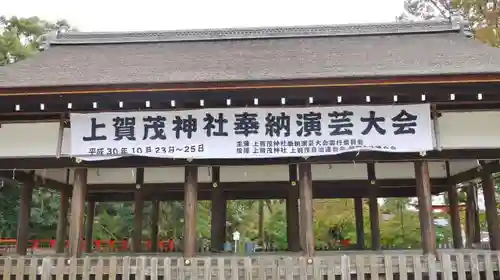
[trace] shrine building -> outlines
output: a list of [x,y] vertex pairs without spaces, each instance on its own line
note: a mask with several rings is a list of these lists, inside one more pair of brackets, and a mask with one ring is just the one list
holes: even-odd
[[[381,250],[378,197],[418,197],[423,254],[437,254],[436,235],[432,214],[431,195],[448,193],[454,249],[464,249],[456,186],[479,182],[484,195],[491,250],[500,250],[500,235],[493,173],[500,171],[500,93],[500,50],[477,42],[464,22],[446,21],[346,25],[147,32],[66,32],[46,39],[37,55],[0,68],[0,168],[3,179],[22,182],[16,253],[24,256],[28,250],[30,202],[34,186],[59,190],[62,198],[57,234],[57,253],[63,253],[68,239],[67,257],[78,257],[92,248],[92,231],[95,203],[105,201],[134,201],[135,207],[131,252],[145,252],[142,235],[145,202],[153,205],[152,251],[158,251],[158,202],[163,201],[184,201],[183,258],[197,257],[196,205],[199,200],[212,200],[212,226],[211,245],[214,250],[222,250],[225,241],[226,201],[242,199],[286,199],[288,250],[307,257],[315,257],[313,198],[353,198],[356,206],[357,242],[359,249]],[[469,208],[468,231],[476,242],[479,233],[477,208]],[[365,246],[364,218],[371,222],[371,249]],[[369,201],[370,217],[363,217],[363,198]],[[478,204],[470,194],[470,205]]]

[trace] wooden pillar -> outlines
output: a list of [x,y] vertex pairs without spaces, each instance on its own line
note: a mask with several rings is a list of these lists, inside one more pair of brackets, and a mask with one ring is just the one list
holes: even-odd
[[466,201],[467,212],[466,213],[466,221],[467,247],[470,248],[474,247],[476,244],[480,244],[480,232],[479,213],[477,198],[477,188],[475,183],[470,183],[466,189],[467,196]]
[[224,190],[219,187],[215,187],[212,191],[212,201],[211,216],[212,220],[211,227],[211,239],[212,249],[216,251],[222,251],[224,246],[225,239],[226,223],[226,203],[225,194]]
[[224,190],[220,186],[220,166],[212,166],[212,194],[211,219],[212,217],[211,226],[211,242],[213,251],[223,251],[224,244],[226,240],[225,234],[226,232],[226,199]]
[[459,207],[459,203],[456,185],[451,185],[448,191],[449,211],[450,216],[452,233],[453,237],[453,245],[455,249],[463,249],[463,244],[461,224],[460,220]]
[[465,189],[466,191],[466,211],[465,222],[466,244],[466,248],[472,248],[474,243],[474,198],[472,194],[471,185],[467,185]]
[[474,200],[475,208],[474,206],[475,211],[473,211],[474,219],[474,243],[476,244],[480,244],[481,242],[481,229],[479,211],[478,192],[478,185],[474,184],[473,188]]
[[298,252],[302,249],[300,247],[299,232],[299,214],[298,210],[299,206],[298,199],[299,199],[298,194],[298,189],[296,185],[295,187],[288,190],[288,195],[286,199],[286,207],[287,229],[287,236],[288,250],[294,252]]
[[286,208],[287,230],[287,236],[288,250],[294,252],[298,252],[302,249],[300,248],[299,225],[299,206],[298,202],[299,196],[299,191],[297,181],[297,165],[293,164],[289,166],[289,181],[290,183],[287,195],[286,202]]
[[495,183],[493,175],[488,171],[484,170],[481,175],[483,191],[484,200],[485,204],[486,217],[489,235],[490,247],[491,250],[500,250],[500,231],[498,218],[496,196]]
[[196,166],[185,166],[184,204],[184,248],[184,258],[190,258],[195,256],[197,247],[197,235],[196,231],[197,209],[197,190],[198,170]]
[[82,243],[83,227],[84,218],[85,210],[85,204],[87,193],[87,168],[76,168],[74,171],[74,179],[72,196],[71,201],[71,216],[70,220],[69,241],[69,249],[68,251],[69,257],[81,257],[83,245]]
[[419,216],[421,229],[422,245],[424,254],[432,254],[436,255],[436,236],[435,227],[433,221],[431,194],[431,187],[428,166],[428,162],[424,160],[414,162],[416,185],[416,190],[418,198]]
[[85,226],[86,226],[85,240],[85,244],[86,252],[88,253],[92,252],[93,244],[93,228],[95,213],[95,201],[93,200],[88,200],[87,203],[87,213],[86,222]]
[[364,226],[363,205],[363,198],[361,197],[355,197],[354,200],[356,230],[357,248],[360,249],[364,249],[365,247],[365,241]]
[[134,215],[133,220],[132,247],[132,251],[136,253],[142,251],[142,232],[143,220],[144,198],[143,192],[144,178],[144,168],[136,168],[136,188],[134,194]]
[[375,167],[375,163],[367,163],[367,169],[368,179],[370,183],[369,198],[370,227],[371,231],[371,246],[372,250],[381,250],[380,224],[380,220],[378,198],[378,186],[376,180]]
[[315,248],[314,243],[315,241],[313,223],[313,200],[312,181],[312,177],[311,164],[307,163],[300,163],[299,166],[299,183],[300,215],[301,222],[300,227],[300,235],[302,240],[303,246],[302,250],[304,256],[309,257],[313,257]]
[[156,199],[155,198],[152,202],[151,224],[151,234],[150,238],[151,242],[151,252],[158,252],[158,235],[159,211],[160,201]]
[[67,219],[69,207],[69,198],[70,188],[62,188],[60,191],[60,202],[58,216],[58,221],[56,233],[56,253],[64,253],[67,237],[68,217]]
[[31,176],[29,181],[25,182],[22,187],[20,201],[18,219],[17,237],[16,248],[16,253],[20,255],[26,255],[28,246],[29,234],[29,224],[31,213],[31,206],[33,190],[35,183],[35,178],[34,172],[31,172],[32,176]]
[[227,223],[226,225],[227,219],[227,194],[224,192],[222,212],[221,217],[223,217],[223,222],[224,220],[223,226],[223,230],[221,230],[219,234],[220,234],[219,239],[220,237],[220,244],[222,244],[222,249],[224,246],[224,244],[227,240]]

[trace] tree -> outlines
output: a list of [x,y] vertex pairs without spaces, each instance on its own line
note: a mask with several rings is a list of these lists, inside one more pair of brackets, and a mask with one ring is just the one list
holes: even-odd
[[494,47],[500,47],[499,23],[500,19],[500,0],[455,0],[451,1],[447,0],[405,0],[405,12],[396,19],[402,20],[424,20],[440,18],[453,20],[453,14],[459,15],[468,20],[474,32],[475,38]]
[[0,15],[0,30],[3,30],[0,34],[0,66],[3,65],[17,62],[30,56],[38,52],[41,42],[48,32],[58,32],[71,29],[71,26],[64,20],[53,23],[39,19],[38,17],[20,18],[14,16],[9,18]]
[[[37,53],[43,38],[47,32],[57,32],[71,29],[70,24],[63,20],[53,23],[42,20],[37,17],[24,18],[0,16],[0,66],[17,62]],[[60,199],[59,194],[45,188],[35,188],[33,194],[30,227],[37,237],[44,238],[51,238],[55,233],[55,229],[57,225],[57,219],[58,207]],[[17,224],[17,218],[20,196],[20,185],[14,182],[2,181],[0,191],[0,237],[12,237],[16,236]]]
[[399,20],[428,20],[432,19],[441,18],[448,19],[450,16],[451,5],[450,1],[446,0],[405,0],[404,3],[405,12],[396,18]]
[[19,210],[19,205],[20,189],[18,185],[14,184],[9,184],[8,185],[6,181],[2,181],[2,187],[0,190],[0,238],[10,238],[16,236],[17,226],[17,222]]

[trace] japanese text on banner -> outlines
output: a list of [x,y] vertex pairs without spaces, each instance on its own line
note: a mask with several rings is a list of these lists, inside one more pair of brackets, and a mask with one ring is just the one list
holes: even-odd
[[159,111],[71,114],[71,150],[73,156],[86,159],[135,155],[155,157],[186,158],[250,158],[299,157],[329,155],[362,150],[396,152],[416,152],[427,151],[433,148],[430,108],[428,104],[416,105],[319,107],[297,108],[242,108],[206,109],[179,111]]

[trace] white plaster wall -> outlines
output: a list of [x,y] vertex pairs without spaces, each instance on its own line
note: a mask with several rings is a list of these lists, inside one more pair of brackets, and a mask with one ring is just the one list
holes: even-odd
[[55,156],[57,151],[57,145],[59,130],[59,122],[47,122],[45,123],[11,123],[1,124],[0,131],[0,157],[6,158],[13,157],[38,157]]
[[64,156],[70,156],[71,154],[71,129],[69,128],[65,128],[63,132],[63,140],[61,150],[61,155]]
[[[144,175],[145,183],[183,183],[184,181],[185,171],[184,167],[162,167],[158,168],[145,168]],[[210,167],[198,167],[198,182],[204,183],[211,182],[212,178],[212,173]]]
[[220,166],[220,182],[240,182],[251,181],[255,182],[272,181],[288,181],[289,177],[289,169],[288,165],[262,165],[258,166]]
[[442,149],[477,149],[500,148],[500,130],[496,128],[500,122],[500,111],[483,111],[481,112],[444,112],[438,120],[439,136],[438,134],[439,144]]
[[454,161],[449,161],[450,171],[450,175],[454,175],[461,172],[469,170],[473,168],[478,168],[479,164],[477,160],[452,160]]
[[[289,170],[288,165],[267,165],[265,166],[221,166],[220,170],[221,182],[259,182],[288,181],[289,177]],[[312,178],[316,181],[341,180],[363,180],[368,178],[366,164],[362,163],[356,163],[348,164],[345,163],[341,164],[312,164]],[[92,168],[88,170],[88,184],[131,184],[135,183],[136,172],[135,168]],[[184,167],[163,167],[161,168],[145,168],[145,183],[184,183]],[[414,178],[414,167],[412,163],[376,163],[375,167],[377,179],[409,179]],[[66,169],[45,169],[36,171],[37,175],[62,182],[66,181]],[[429,162],[430,178],[445,178],[446,174],[444,162]],[[211,182],[212,172],[208,166],[198,167],[198,182],[206,183]],[[71,170],[69,181],[73,183],[73,173]]]
[[[103,168],[97,169],[89,169],[88,178],[88,184],[120,184],[118,183],[133,184],[136,182],[136,168]],[[144,173],[144,183],[184,183],[184,167],[166,167],[164,168],[145,168]],[[198,167],[198,182],[211,182],[211,178],[207,167]]]
[[[415,173],[414,164],[411,162],[393,162],[389,163],[376,163],[375,167],[376,179],[392,179],[415,178]],[[431,178],[446,178],[446,171],[445,162],[441,162],[429,162],[429,173]]]
[[[66,183],[67,170],[65,169],[44,169],[42,170],[37,170],[36,169],[35,174],[42,177],[42,178],[46,178],[58,181],[64,183]],[[69,182],[72,183],[73,181],[73,174],[71,170],[70,171]]]
[[312,176],[313,180],[325,180],[358,180],[367,179],[367,168],[366,164],[362,163],[350,163],[348,164],[322,164],[312,165]]
[[[494,129],[500,122],[500,111],[482,111],[478,112],[444,112],[438,120],[438,129],[439,133],[438,138],[439,148],[444,149],[485,149],[500,148],[500,130]],[[0,158],[19,157],[46,157],[55,156],[57,151],[57,144],[59,129],[59,122],[43,122],[39,123],[6,123],[1,125],[0,130]],[[70,139],[71,130],[67,127],[63,132],[62,156],[66,156],[70,154]]]

